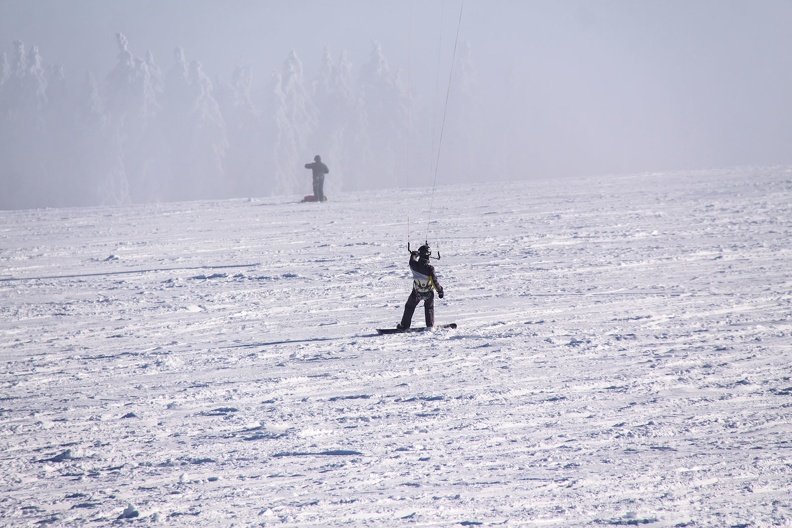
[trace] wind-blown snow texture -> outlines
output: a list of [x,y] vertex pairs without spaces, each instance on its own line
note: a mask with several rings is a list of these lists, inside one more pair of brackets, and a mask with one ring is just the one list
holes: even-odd
[[[0,523],[6,526],[103,526],[114,522],[176,526],[491,526],[496,525],[567,526],[767,526],[792,524],[792,381],[788,362],[792,352],[792,171],[786,167],[437,188],[430,223],[416,211],[427,204],[430,190],[383,191],[336,196],[325,204],[300,204],[281,198],[98,208],[0,212],[0,321],[3,370],[0,379]],[[416,243],[428,233],[443,255],[436,268],[448,295],[437,303],[437,322],[458,322],[459,330],[378,337],[375,327],[397,323],[410,287],[406,247],[408,215]]]

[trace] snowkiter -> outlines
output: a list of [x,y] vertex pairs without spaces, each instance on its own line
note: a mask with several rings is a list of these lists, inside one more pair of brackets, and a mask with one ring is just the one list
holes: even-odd
[[326,164],[322,162],[320,155],[315,155],[313,163],[309,163],[305,165],[305,168],[312,170],[313,182],[314,201],[325,201],[326,197],[324,196],[323,189],[325,174],[329,173],[329,170]]
[[418,251],[411,251],[409,265],[413,275],[413,289],[405,305],[402,321],[396,327],[401,330],[410,328],[413,315],[418,304],[423,300],[424,304],[426,327],[434,327],[434,290],[437,290],[439,298],[443,299],[444,291],[437,278],[434,268],[429,262],[431,255],[430,246],[426,243],[420,247]]

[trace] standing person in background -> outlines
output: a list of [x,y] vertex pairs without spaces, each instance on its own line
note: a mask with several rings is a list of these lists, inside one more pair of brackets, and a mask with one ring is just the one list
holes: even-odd
[[324,180],[325,174],[329,174],[329,170],[326,164],[322,162],[320,155],[315,155],[313,163],[309,163],[305,165],[305,168],[312,170],[313,182],[314,201],[326,201],[323,190]]

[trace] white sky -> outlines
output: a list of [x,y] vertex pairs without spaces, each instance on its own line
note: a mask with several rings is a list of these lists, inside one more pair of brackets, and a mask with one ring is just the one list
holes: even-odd
[[[485,99],[503,102],[502,120],[494,122],[528,148],[514,155],[525,157],[538,170],[552,170],[566,151],[577,153],[565,159],[563,172],[621,172],[754,164],[792,164],[792,0],[465,0],[460,38],[470,44]],[[446,76],[461,0],[223,0],[0,0],[0,49],[10,53],[14,39],[38,46],[46,62],[64,64],[68,76],[90,70],[101,77],[112,69],[116,55],[115,32],[125,33],[135,54],[142,56],[149,48],[162,69],[170,68],[173,49],[181,45],[189,59],[198,59],[210,75],[228,76],[238,62],[254,67],[255,83],[263,83],[279,67],[291,49],[296,49],[310,75],[325,45],[333,52],[347,51],[354,65],[360,65],[370,54],[372,40],[379,41],[392,65],[407,71],[411,84],[431,94],[438,77],[438,56]]]

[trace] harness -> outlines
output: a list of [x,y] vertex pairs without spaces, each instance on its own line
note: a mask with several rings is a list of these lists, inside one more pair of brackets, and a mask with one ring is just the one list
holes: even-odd
[[432,278],[413,269],[412,271],[414,279],[413,284],[413,288],[420,298],[426,298],[433,295],[434,284]]

